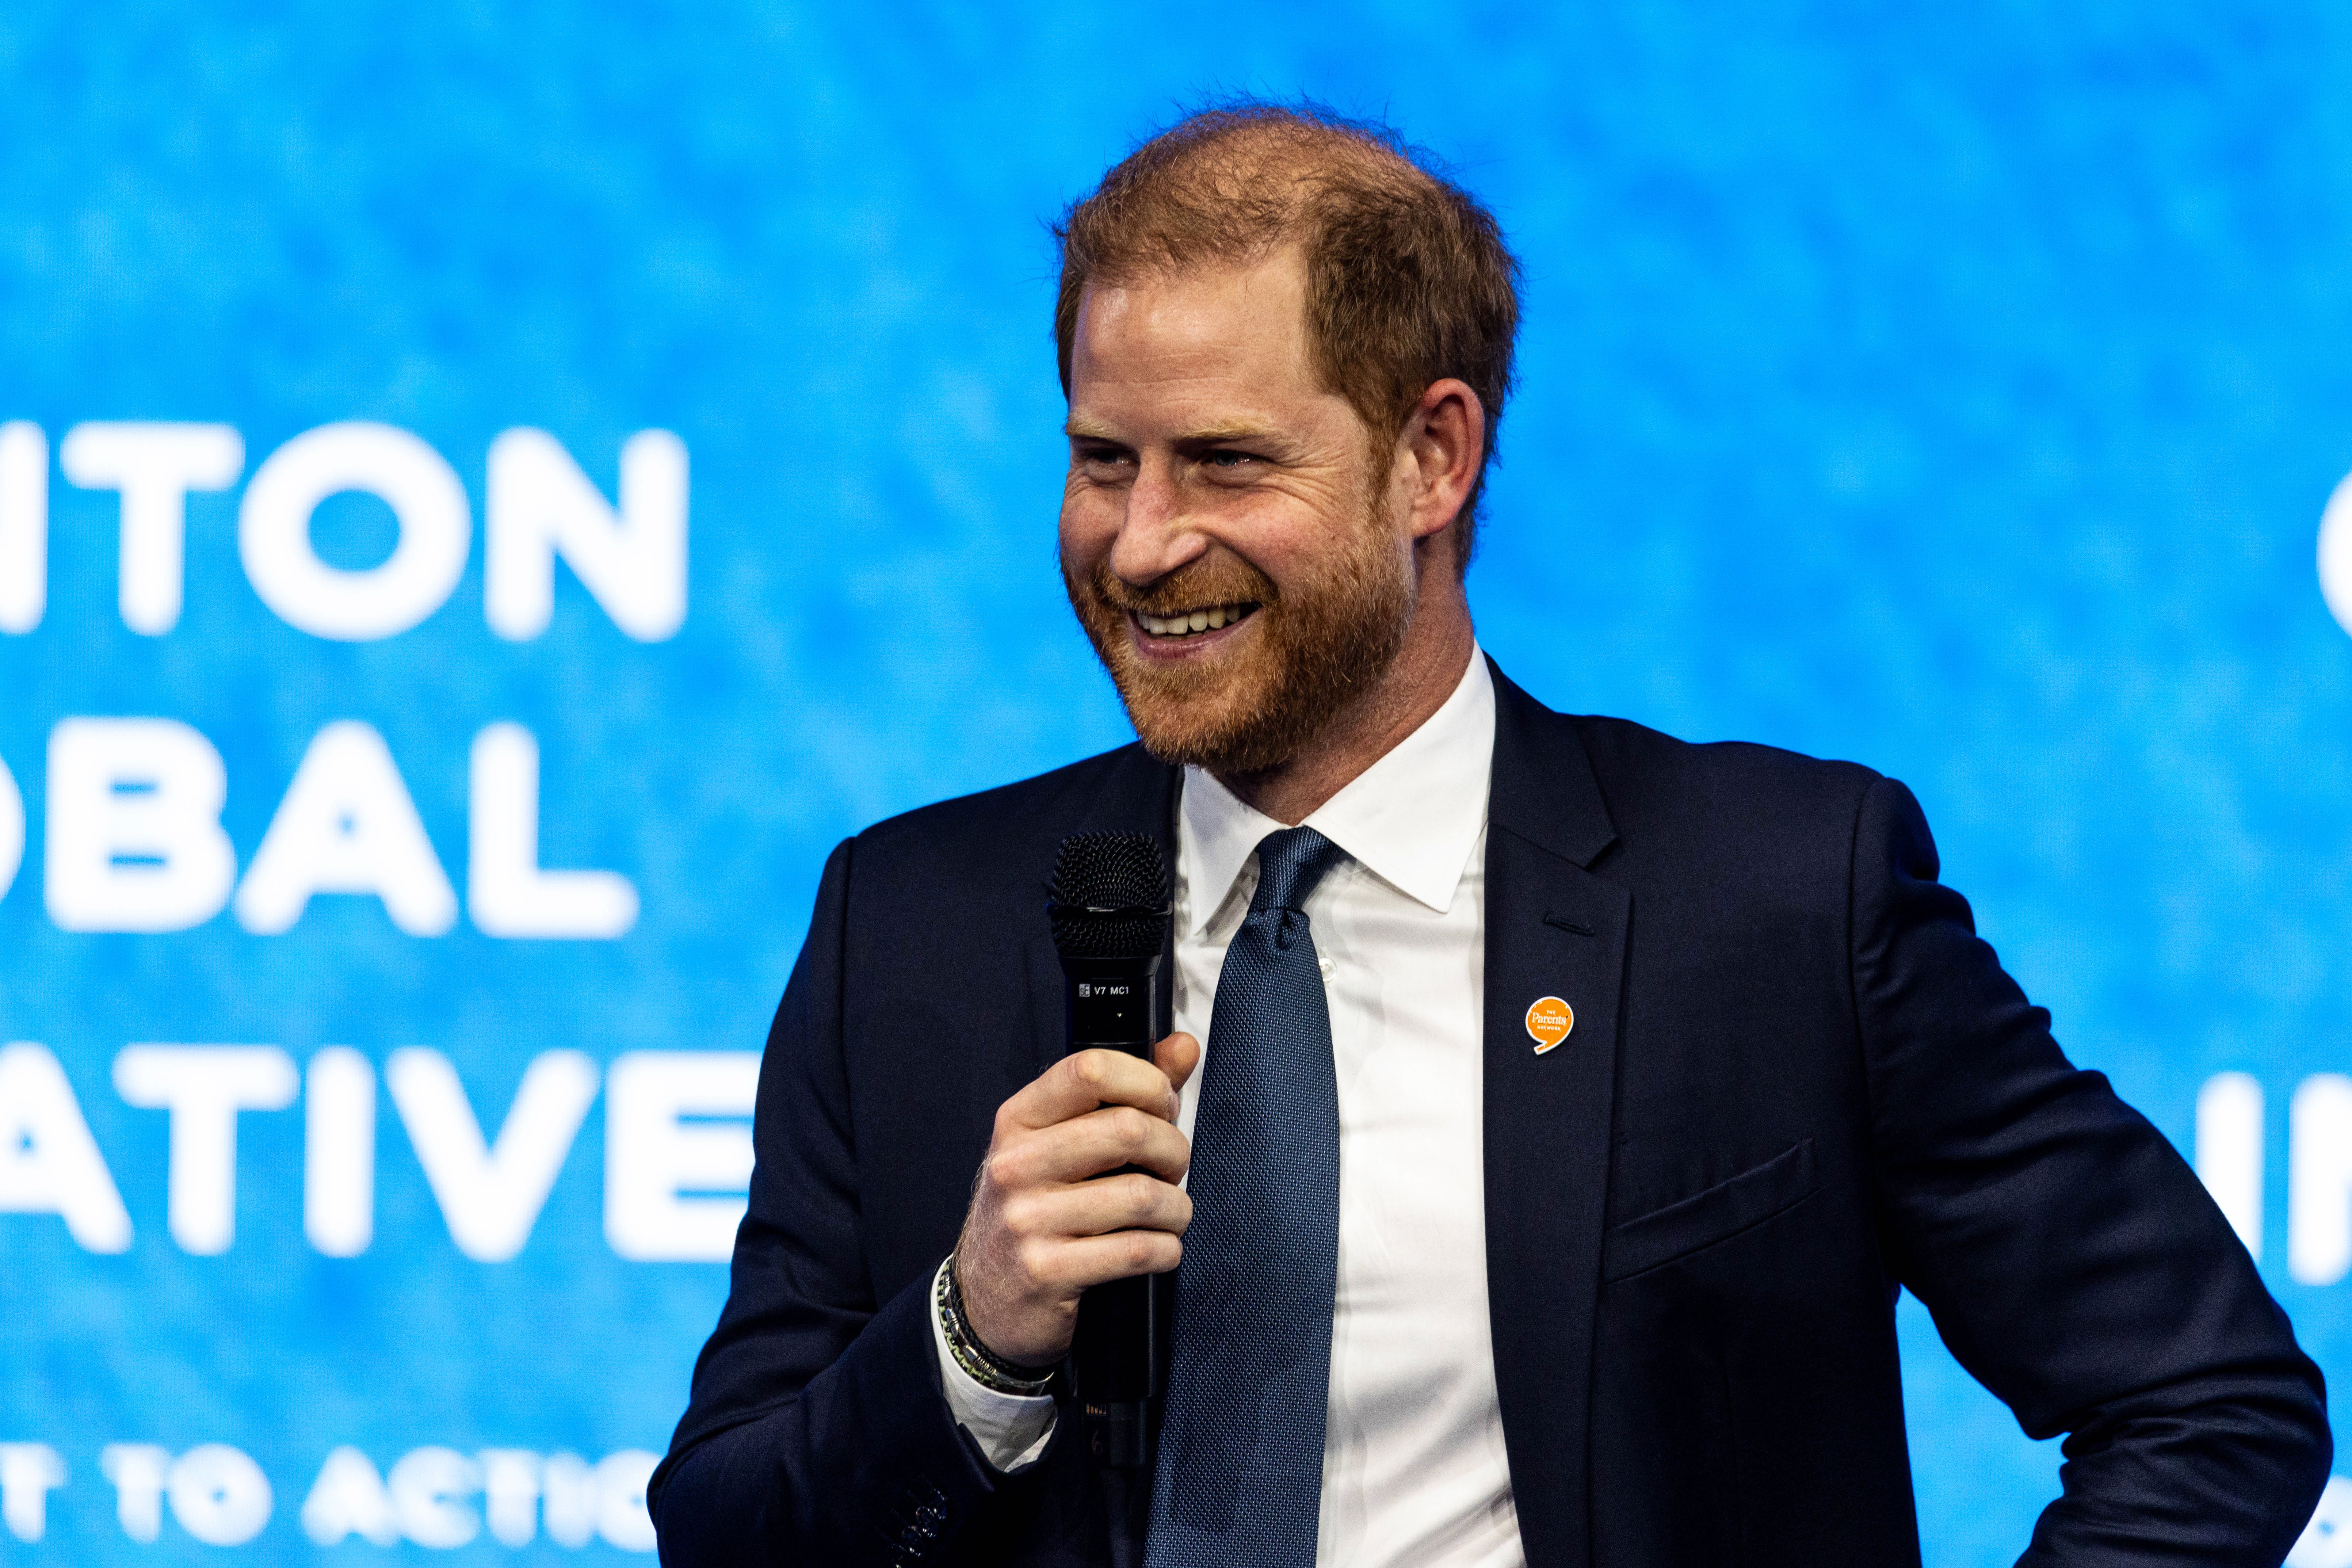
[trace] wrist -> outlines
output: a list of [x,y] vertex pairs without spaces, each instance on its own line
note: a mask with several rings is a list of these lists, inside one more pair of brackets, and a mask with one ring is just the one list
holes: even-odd
[[951,1356],[963,1372],[983,1386],[999,1393],[1018,1396],[1035,1396],[1046,1394],[1057,1369],[1055,1365],[1034,1366],[1013,1362],[991,1350],[971,1327],[966,1313],[953,1253],[941,1265],[933,1281],[933,1309]]

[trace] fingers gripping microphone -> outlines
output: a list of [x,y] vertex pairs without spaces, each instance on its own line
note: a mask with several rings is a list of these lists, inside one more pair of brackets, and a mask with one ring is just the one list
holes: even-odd
[[[1068,1049],[1108,1047],[1150,1059],[1153,1045],[1172,1028],[1172,987],[1163,956],[1171,927],[1169,872],[1157,840],[1145,834],[1097,832],[1073,835],[1061,843],[1048,892],[1048,916],[1065,974]],[[1151,1417],[1162,1392],[1167,1366],[1168,1277],[1141,1276],[1090,1287],[1081,1300],[1071,1355],[1072,1380],[1090,1455],[1106,1469],[1150,1472]]]

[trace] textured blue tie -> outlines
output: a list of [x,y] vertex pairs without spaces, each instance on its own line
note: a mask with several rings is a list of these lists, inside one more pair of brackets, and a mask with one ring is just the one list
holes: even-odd
[[1344,852],[1318,832],[1302,826],[1269,834],[1258,847],[1259,878],[1251,907],[1225,955],[1213,1012],[1188,1183],[1195,1205],[1177,1279],[1171,1371],[1153,1481],[1146,1568],[1312,1568],[1317,1550],[1335,1289],[1339,1147],[1335,1067],[1326,994],[1307,918],[1300,906]]

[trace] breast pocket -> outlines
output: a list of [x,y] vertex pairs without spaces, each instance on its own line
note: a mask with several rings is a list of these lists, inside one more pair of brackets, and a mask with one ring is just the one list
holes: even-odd
[[1603,1280],[1615,1281],[1660,1267],[1748,1231],[1803,1201],[1819,1188],[1813,1142],[1808,1138],[1770,1160],[1688,1197],[1612,1227],[1604,1237],[1602,1262]]

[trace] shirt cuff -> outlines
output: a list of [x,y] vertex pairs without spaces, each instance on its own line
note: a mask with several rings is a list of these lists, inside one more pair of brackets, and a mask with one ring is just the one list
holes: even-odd
[[936,1310],[929,1315],[943,1393],[955,1420],[971,1435],[987,1461],[1000,1472],[1011,1472],[1037,1461],[1055,1425],[1055,1403],[1050,1395],[1024,1396],[1005,1394],[979,1383],[956,1362]]

